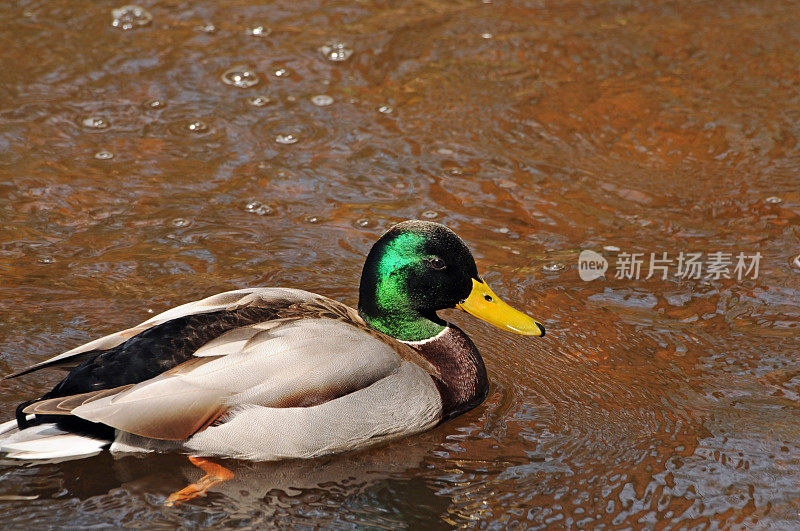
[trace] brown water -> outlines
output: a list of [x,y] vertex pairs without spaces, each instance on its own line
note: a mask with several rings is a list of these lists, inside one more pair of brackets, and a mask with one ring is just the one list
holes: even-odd
[[[545,322],[545,339],[513,337],[459,313],[451,316],[479,343],[493,386],[484,405],[429,432],[373,451],[303,463],[263,464],[228,462],[238,477],[204,498],[171,509],[160,506],[166,496],[200,475],[181,455],[113,459],[108,454],[80,461],[29,467],[0,464],[0,501],[4,527],[105,526],[147,527],[266,526],[539,528],[544,527],[795,527],[800,525],[800,268],[792,263],[800,251],[800,3],[776,0],[700,2],[613,1],[381,2],[142,2],[153,21],[127,30],[112,26],[114,2],[50,0],[4,3],[0,12],[0,372],[7,373],[181,303],[231,288],[262,285],[302,287],[354,304],[361,265],[372,241],[395,221],[420,217],[447,223],[467,241],[494,290]],[[650,253],[762,253],[758,278],[707,279],[646,277]],[[51,373],[1,383],[0,412],[10,418],[16,403],[45,391],[60,375]],[[578,252],[597,250],[611,262],[605,278],[584,283],[578,275]],[[621,251],[646,253],[640,279],[614,278]],[[247,89],[222,82],[224,71],[244,63],[260,81]],[[318,49],[327,43],[346,43],[354,53],[344,61],[331,61]]]

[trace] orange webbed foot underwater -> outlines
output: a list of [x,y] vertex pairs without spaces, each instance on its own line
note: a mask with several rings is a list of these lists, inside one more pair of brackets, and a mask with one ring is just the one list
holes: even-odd
[[200,468],[207,473],[198,482],[193,483],[182,489],[170,495],[164,503],[165,506],[171,507],[192,499],[205,495],[208,489],[216,485],[232,479],[234,475],[232,471],[205,458],[189,456],[189,459],[191,463]]

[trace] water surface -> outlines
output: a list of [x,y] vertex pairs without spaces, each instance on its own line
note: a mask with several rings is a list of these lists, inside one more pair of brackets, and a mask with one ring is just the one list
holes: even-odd
[[[208,526],[499,528],[588,527],[797,527],[800,510],[800,364],[798,360],[800,195],[800,4],[789,1],[587,1],[251,2],[142,2],[145,13],[111,13],[124,4],[55,0],[6,3],[0,14],[0,373],[13,371],[182,303],[228,289],[273,284],[304,288],[354,304],[361,265],[372,242],[393,223],[410,217],[448,224],[468,242],[494,291],[546,323],[546,338],[512,337],[455,311],[447,315],[471,334],[483,353],[493,385],[484,405],[429,432],[374,450],[309,462],[270,464],[227,462],[238,478],[199,499],[175,508],[161,507],[166,496],[200,476],[183,456],[109,457],[30,467],[0,464],[0,502],[6,526],[37,528],[65,525],[188,528]],[[646,278],[614,278],[619,253],[762,253],[758,278]],[[5,419],[21,400],[40,394],[60,377],[54,372],[3,382],[0,407]],[[578,275],[578,253],[586,248],[602,253],[612,263],[604,278],[585,283]]]

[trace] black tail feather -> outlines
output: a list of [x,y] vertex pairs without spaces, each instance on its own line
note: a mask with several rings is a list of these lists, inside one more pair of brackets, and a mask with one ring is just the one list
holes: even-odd
[[15,415],[19,430],[21,430],[29,427],[37,423],[28,421],[27,416],[23,411],[27,406],[38,400],[39,399],[36,399],[23,402],[16,408]]

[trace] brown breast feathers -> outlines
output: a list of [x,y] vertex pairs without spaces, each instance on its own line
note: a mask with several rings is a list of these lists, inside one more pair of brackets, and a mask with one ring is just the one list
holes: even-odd
[[451,324],[440,334],[433,339],[421,342],[407,343],[438,369],[439,376],[432,375],[441,395],[443,404],[442,422],[461,414],[475,407],[483,401],[488,391],[488,379],[484,363],[476,347],[462,330]]

